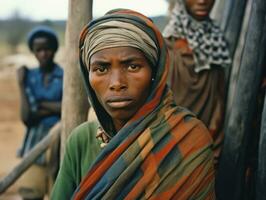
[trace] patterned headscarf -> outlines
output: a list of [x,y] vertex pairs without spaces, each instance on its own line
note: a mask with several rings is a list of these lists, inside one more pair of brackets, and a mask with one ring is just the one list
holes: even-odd
[[[112,122],[111,118],[101,105],[89,83],[88,58],[93,54],[93,50],[87,48],[87,38],[93,29],[109,22],[116,23],[120,22],[135,25],[126,27],[132,31],[137,27],[146,33],[139,36],[144,40],[148,35],[150,41],[155,44],[157,50],[154,68],[156,73],[151,88],[150,94],[144,104],[137,112],[111,139],[107,146],[103,148],[86,175],[76,190],[72,199],[78,200],[85,199],[100,199],[104,200],[115,199],[179,199],[191,197],[196,198],[214,197],[214,181],[213,160],[211,147],[212,141],[205,126],[189,112],[182,108],[178,107],[174,104],[172,93],[166,86],[167,75],[169,67],[169,58],[166,45],[160,32],[151,20],[139,13],[129,10],[119,9],[89,23],[82,32],[80,38],[80,63],[83,76],[91,104],[95,111],[98,119],[105,132],[111,135],[112,129],[109,127]],[[140,47],[141,51],[148,57],[154,54],[154,47]],[[127,43],[131,45],[131,38]],[[116,26],[118,31],[121,27]],[[93,43],[88,46],[94,46]],[[100,42],[95,43],[102,45]]]
[[189,15],[185,7],[184,0],[177,0],[175,6],[172,11],[170,20],[163,32],[164,37],[168,38],[171,37],[187,39],[190,47],[194,53],[195,69],[195,73],[205,69],[210,69],[212,64],[224,67],[230,66],[231,61],[227,44],[222,32],[219,27],[215,25],[211,19],[209,18],[203,21],[196,21],[193,17]]
[[85,64],[89,67],[89,61],[92,55],[97,52],[104,49],[115,47],[131,47],[136,48],[142,51],[153,66],[155,66],[157,61],[158,55],[158,50],[153,40],[142,30],[138,27],[132,24],[125,22],[112,21],[108,21],[97,26],[91,29],[84,42],[84,49],[82,57]]

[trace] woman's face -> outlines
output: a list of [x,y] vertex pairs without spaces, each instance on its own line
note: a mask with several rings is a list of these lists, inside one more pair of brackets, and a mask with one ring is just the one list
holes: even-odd
[[33,40],[33,44],[32,49],[35,56],[39,62],[40,67],[46,68],[44,67],[49,67],[52,65],[54,57],[55,52],[51,46],[49,40],[45,37],[38,37]]
[[205,20],[209,15],[209,14],[212,9],[213,5],[215,1],[216,0],[183,0],[185,1],[185,5],[188,12],[193,18],[199,21]]
[[144,55],[141,51],[131,47],[116,47],[99,51],[92,55],[90,60],[89,77],[89,81],[91,86],[95,92],[98,99],[101,104],[107,112],[112,118],[117,131],[122,128],[129,119],[142,107],[150,92],[152,73],[151,67]]

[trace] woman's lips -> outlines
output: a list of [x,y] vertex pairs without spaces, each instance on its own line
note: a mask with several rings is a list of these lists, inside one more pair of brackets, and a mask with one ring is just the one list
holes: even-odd
[[199,16],[206,16],[210,13],[206,10],[196,10],[195,13]]
[[118,97],[114,96],[116,97],[109,97],[106,102],[109,106],[109,107],[114,108],[123,108],[128,106],[133,100],[131,98],[127,97]]

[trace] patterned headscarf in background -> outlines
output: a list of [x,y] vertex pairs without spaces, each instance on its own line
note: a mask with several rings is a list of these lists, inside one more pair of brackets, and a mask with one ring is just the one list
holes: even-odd
[[170,20],[163,32],[164,37],[168,38],[171,37],[179,38],[183,39],[187,39],[190,47],[194,53],[195,69],[195,73],[205,69],[210,69],[212,64],[224,67],[230,66],[231,62],[229,51],[227,44],[222,32],[218,26],[214,24],[212,20],[209,18],[203,21],[198,21],[188,14],[187,9],[186,11],[184,0],[177,0],[176,4],[172,11]]

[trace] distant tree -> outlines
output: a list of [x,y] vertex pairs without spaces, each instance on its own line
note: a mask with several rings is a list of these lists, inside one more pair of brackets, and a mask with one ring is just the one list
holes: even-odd
[[45,20],[40,23],[42,25],[48,26],[52,28],[53,28],[53,22],[50,20]]
[[7,42],[10,46],[12,54],[13,52],[14,54],[17,50],[17,47],[21,42],[25,36],[29,29],[31,25],[31,21],[21,16],[18,10],[15,10],[11,16],[7,21],[8,21],[7,24]]

